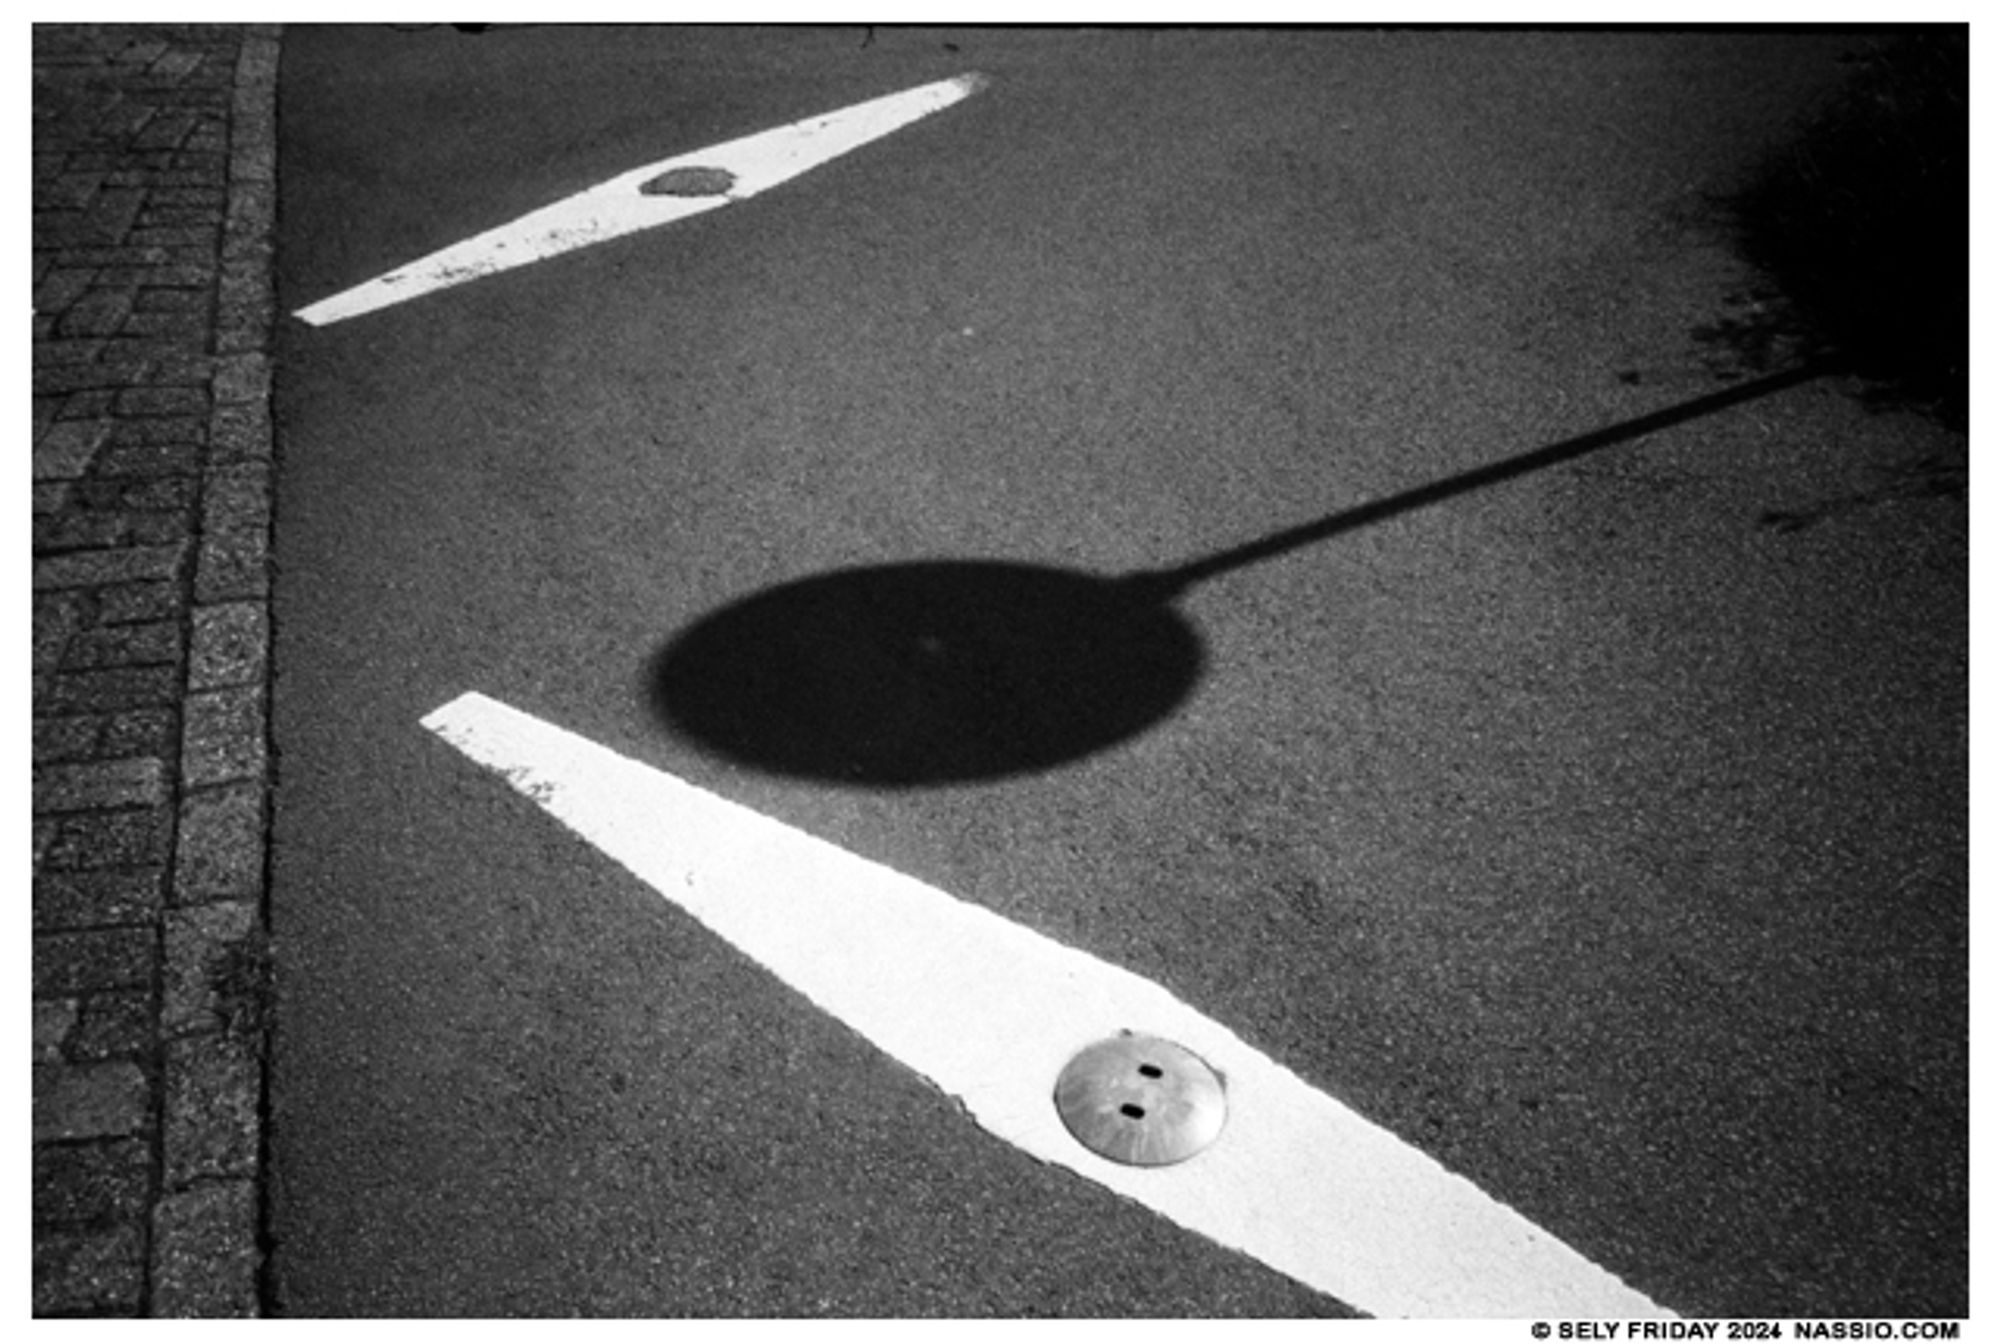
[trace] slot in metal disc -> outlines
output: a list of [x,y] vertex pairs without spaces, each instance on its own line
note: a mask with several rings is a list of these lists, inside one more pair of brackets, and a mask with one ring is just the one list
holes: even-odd
[[1128,1165],[1159,1166],[1181,1162],[1209,1146],[1222,1131],[1227,1109],[1222,1078],[1195,1054],[1169,1040],[1126,1032],[1087,1047],[1064,1068],[1056,1084],[1055,1100],[1061,1118],[1071,1134],[1086,1147],[1108,1159]]

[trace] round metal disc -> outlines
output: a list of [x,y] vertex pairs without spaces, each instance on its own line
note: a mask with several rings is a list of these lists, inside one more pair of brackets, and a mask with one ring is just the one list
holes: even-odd
[[1159,1166],[1181,1162],[1210,1145],[1221,1132],[1227,1115],[1222,1078],[1194,1053],[1168,1040],[1127,1033],[1088,1046],[1065,1067],[1056,1083],[1055,1102],[1066,1128],[1086,1147],[1108,1159],[1128,1165]]
[[683,166],[666,171],[640,185],[641,194],[693,197],[726,195],[734,185],[736,178],[729,170],[716,167]]

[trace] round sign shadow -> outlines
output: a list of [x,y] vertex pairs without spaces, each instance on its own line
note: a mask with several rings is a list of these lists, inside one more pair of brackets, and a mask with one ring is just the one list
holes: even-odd
[[840,570],[786,583],[717,610],[683,629],[648,664],[646,690],[653,708],[674,732],[717,755],[759,770],[868,787],[909,787],[974,781],[1039,770],[1080,758],[1133,736],[1174,711],[1203,671],[1202,641],[1166,602],[1164,590],[1141,579],[1109,579],[1053,568],[1001,562],[917,562]]

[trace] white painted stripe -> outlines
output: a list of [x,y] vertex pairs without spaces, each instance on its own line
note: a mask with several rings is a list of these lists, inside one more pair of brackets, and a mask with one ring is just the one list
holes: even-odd
[[[754,135],[651,163],[298,310],[294,316],[312,325],[322,325],[373,311],[420,295],[641,230],[667,224],[746,199],[965,98],[985,84],[985,76],[969,74],[890,95]],[[725,194],[702,196],[646,195],[641,185],[674,168],[721,168],[736,179]]]
[[[1540,1316],[1628,1318],[1671,1314],[1435,1161],[1321,1092],[1156,984],[917,881],[471,692],[427,715],[424,725],[511,784],[722,937],[962,1103],[981,1126],[1043,1160],[1066,1167],[1319,1290],[1379,1316]],[[1179,1165],[1138,1169],[1099,1158],[1068,1135],[1052,1102],[1055,1079],[1076,1050],[1123,1029],[1169,1037],[1197,1053],[1226,1077],[1229,1121],[1214,1145]]]

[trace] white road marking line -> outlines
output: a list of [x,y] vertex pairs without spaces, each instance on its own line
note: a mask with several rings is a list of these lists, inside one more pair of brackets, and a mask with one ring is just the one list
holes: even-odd
[[[1669,1312],[1435,1161],[1321,1092],[1152,982],[488,698],[470,692],[428,714],[423,725],[484,766],[821,1007],[959,1100],[981,1126],[1042,1160],[1066,1167],[1319,1290],[1379,1316],[1655,1317]],[[1078,1049],[1124,1029],[1165,1036],[1194,1051],[1226,1078],[1229,1121],[1214,1144],[1178,1166],[1125,1167],[1091,1153],[1066,1132],[1052,1099],[1056,1077]]]
[[[297,310],[295,316],[311,325],[322,325],[363,314],[430,292],[651,227],[663,225],[748,198],[967,97],[985,84],[985,76],[974,73],[900,92],[778,128],[651,163]],[[724,193],[698,195],[646,194],[641,187],[672,169],[721,169],[734,180]]]

